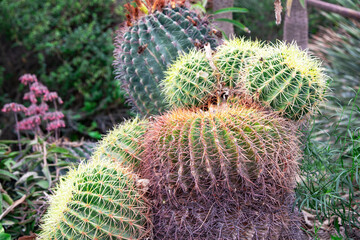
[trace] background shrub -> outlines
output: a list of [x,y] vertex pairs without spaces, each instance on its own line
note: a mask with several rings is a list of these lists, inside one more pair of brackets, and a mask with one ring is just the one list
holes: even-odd
[[[31,1],[13,0],[2,0],[0,6],[0,105],[10,101],[19,99],[19,85],[17,80],[22,73],[30,72],[36,74],[45,84],[59,92],[64,101],[64,109],[78,113],[70,119],[82,124],[72,124],[72,128],[81,132],[86,132],[88,126],[92,125],[95,130],[100,128],[97,123],[95,116],[101,114],[109,115],[110,109],[116,120],[117,113],[114,109],[124,108],[124,94],[114,77],[112,68],[113,36],[114,31],[123,19],[122,1],[106,0],[73,1],[67,0],[56,1],[52,0],[35,0]],[[96,138],[100,134],[91,134]]]

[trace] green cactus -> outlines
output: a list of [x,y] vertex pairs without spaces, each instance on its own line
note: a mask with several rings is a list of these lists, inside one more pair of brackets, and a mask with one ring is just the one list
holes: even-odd
[[143,198],[142,193],[137,190],[136,185],[136,176],[130,173],[119,164],[109,160],[100,159],[96,157],[86,164],[82,164],[76,169],[71,170],[64,179],[62,179],[50,201],[50,205],[41,225],[42,230],[37,239],[52,240],[76,240],[95,239],[99,240],[114,239],[138,239],[145,236],[149,230],[149,225],[148,207]]
[[222,75],[222,81],[225,86],[232,88],[239,84],[239,80],[241,80],[242,75],[245,74],[247,68],[249,63],[253,60],[257,59],[257,57],[260,53],[262,49],[262,43],[255,41],[250,41],[243,38],[235,38],[232,40],[226,41],[218,47],[216,54],[215,52],[214,60],[219,71]]
[[94,155],[98,155],[99,159],[109,159],[115,162],[121,163],[125,166],[133,169],[137,169],[139,165],[139,156],[143,150],[142,151],[141,144],[141,138],[145,132],[148,125],[148,121],[135,118],[134,120],[128,121],[117,126],[104,137],[98,145],[95,150]]
[[162,83],[162,87],[165,98],[171,107],[198,107],[205,103],[214,93],[214,92],[217,87],[217,79],[209,62],[206,58],[205,52],[193,50],[186,54],[179,56],[176,62],[174,62],[165,74],[165,78]]
[[293,187],[297,161],[299,157],[299,150],[295,126],[289,121],[279,116],[275,113],[268,112],[255,105],[251,106],[240,105],[240,100],[237,106],[229,107],[225,105],[211,108],[207,111],[176,110],[166,115],[158,117],[149,129],[145,136],[144,168],[144,176],[154,179],[156,185],[163,189],[181,189],[185,192],[195,189],[202,194],[211,188],[220,184],[235,189],[249,184],[258,182],[262,184],[262,180],[267,175],[272,176],[274,183],[280,186]]
[[275,46],[267,48],[263,56],[259,56],[257,62],[250,66],[246,78],[246,82],[247,88],[257,101],[278,111],[286,117],[295,120],[299,120],[305,115],[315,110],[317,105],[323,100],[327,87],[327,78],[323,72],[320,61],[310,56],[305,52],[300,50],[297,46],[280,43]]
[[212,34],[206,18],[202,18],[181,4],[183,3],[175,4],[175,2],[185,2],[183,1],[167,1],[147,1],[143,3],[138,0],[138,7],[127,6],[132,15],[127,15],[129,19],[133,18],[133,21],[128,20],[128,25],[132,25],[127,29],[123,29],[116,39],[116,48],[114,52],[115,60],[114,64],[117,77],[121,81],[129,96],[129,100],[137,111],[142,115],[147,115],[158,114],[167,109],[161,93],[159,85],[163,79],[165,71],[168,65],[172,63],[180,53],[187,52],[196,46],[200,46],[209,42],[212,47],[216,47],[216,41]]

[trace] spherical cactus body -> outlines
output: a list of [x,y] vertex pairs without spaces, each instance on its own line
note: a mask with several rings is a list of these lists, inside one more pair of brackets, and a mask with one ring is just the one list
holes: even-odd
[[312,112],[323,98],[327,87],[327,81],[319,62],[310,56],[305,52],[300,50],[294,45],[288,45],[281,43],[273,47],[269,47],[263,56],[259,56],[257,61],[249,68],[246,78],[246,84],[248,89],[255,99],[265,105],[270,107],[276,111],[281,112],[284,116],[293,120],[299,120],[305,115]]
[[130,101],[138,112],[142,115],[148,115],[157,114],[163,112],[166,108],[159,85],[163,79],[165,70],[170,63],[172,63],[181,52],[186,52],[195,47],[199,47],[206,43],[210,43],[212,47],[216,47],[216,41],[212,34],[206,18],[202,18],[187,8],[181,3],[175,3],[185,1],[153,1],[149,0],[146,4],[139,1],[137,9],[128,4],[129,11],[132,13],[127,17],[133,20],[128,22],[129,28],[123,29],[116,40],[115,59],[114,65],[117,76],[121,81],[129,96]]
[[297,161],[300,157],[298,144],[296,127],[293,122],[281,117],[277,113],[267,111],[258,105],[244,105],[240,99],[234,104],[230,105],[211,106],[208,111],[177,109],[165,115],[155,118],[144,138],[144,150],[143,164],[140,168],[144,177],[150,179],[150,194],[153,201],[153,214],[154,235],[159,239],[241,239],[247,237],[254,239],[266,239],[271,236],[277,238],[282,232],[282,227],[286,228],[291,225],[290,215],[288,205],[279,212],[279,205],[284,203],[295,187],[295,178],[297,170]]
[[219,72],[222,74],[222,84],[227,87],[232,88],[236,87],[241,79],[241,78],[246,72],[248,66],[250,62],[256,60],[260,54],[262,49],[262,43],[255,41],[250,41],[243,38],[236,38],[229,41],[225,41],[222,45],[219,46],[215,54],[214,59]]
[[293,186],[294,182],[289,176],[294,176],[299,155],[299,149],[297,144],[296,127],[289,121],[273,113],[263,110],[257,106],[244,106],[239,104],[232,107],[225,106],[213,107],[206,111],[194,111],[179,109],[157,118],[145,135],[144,168],[159,188],[175,191],[180,190],[185,193],[195,190],[200,194],[220,186],[230,189],[238,189],[244,186],[250,186],[254,183],[262,184],[263,176],[271,175],[275,184],[279,186]]
[[162,84],[163,93],[170,107],[176,108],[177,107],[198,107],[204,104],[214,93],[218,81],[209,62],[206,58],[206,55],[204,51],[199,51],[193,50],[188,53],[180,56],[178,58],[169,68],[165,74],[165,78]]
[[139,167],[140,159],[139,157],[143,150],[141,147],[142,138],[148,126],[148,121],[137,118],[118,125],[105,136],[100,142],[96,148],[94,153],[99,159],[110,160],[118,163],[135,170]]
[[68,240],[103,239],[139,239],[147,234],[149,230],[148,206],[146,205],[141,193],[136,188],[136,176],[130,173],[120,165],[111,161],[107,161],[95,159],[86,164],[82,164],[76,169],[71,170],[60,183],[53,196],[51,197],[49,209],[43,219],[42,231],[39,235],[38,239]]

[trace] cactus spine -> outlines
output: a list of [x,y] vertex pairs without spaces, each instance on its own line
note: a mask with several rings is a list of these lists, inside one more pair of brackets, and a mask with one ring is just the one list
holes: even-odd
[[282,42],[273,47],[268,47],[265,55],[260,57],[249,69],[249,72],[246,77],[246,84],[248,89],[255,98],[257,100],[263,104],[272,108],[277,111],[281,112],[286,117],[295,120],[299,120],[305,115],[312,112],[323,98],[327,87],[327,80],[322,70],[320,62],[307,54],[294,45],[287,45]]
[[[127,29],[123,29],[116,40],[116,48],[114,52],[115,58],[114,64],[117,75],[129,95],[129,99],[137,111],[142,115],[147,115],[158,114],[166,110],[166,105],[164,102],[159,86],[164,76],[164,72],[169,64],[182,52],[187,52],[192,48],[206,43],[210,43],[212,47],[216,47],[216,41],[211,35],[211,31],[205,18],[201,18],[184,6],[183,3],[175,4],[182,1],[147,1],[146,5],[137,0],[138,6],[137,8],[127,5],[132,14],[127,16],[134,19],[127,24],[131,26]],[[139,12],[144,14],[139,16]]]
[[99,159],[109,159],[113,161],[134,169],[138,168],[139,164],[139,156],[143,150],[141,147],[142,137],[146,130],[148,126],[148,121],[135,118],[134,120],[128,121],[117,126],[105,136],[102,140],[98,145],[95,151],[94,155],[98,155]]
[[43,220],[42,229],[38,239],[61,239],[65,240],[88,239],[138,239],[147,234],[148,230],[148,208],[141,194],[136,189],[136,177],[118,164],[111,161],[107,161],[95,158],[87,164],[82,164],[76,169],[71,170],[61,182],[52,197],[49,209]]
[[289,176],[295,173],[296,165],[299,155],[299,150],[297,143],[296,131],[291,123],[273,113],[269,113],[255,106],[251,107],[238,105],[230,108],[226,106],[214,107],[206,112],[200,111],[176,110],[166,115],[157,118],[145,136],[145,148],[144,161],[151,167],[149,176],[157,176],[161,173],[168,173],[156,180],[157,185],[165,189],[176,189],[180,188],[185,192],[195,189],[201,194],[221,183],[226,187],[233,189],[258,181],[266,174],[272,175],[276,184],[286,186],[293,184]]
[[217,87],[217,79],[208,60],[206,58],[205,52],[193,50],[187,54],[179,56],[176,62],[173,63],[170,68],[165,74],[165,78],[162,84],[163,93],[170,107],[198,107],[205,103],[214,93],[214,92]]
[[232,88],[236,87],[236,85],[241,84],[241,78],[246,72],[248,66],[250,62],[256,60],[259,55],[261,51],[262,43],[255,41],[255,42],[247,40],[243,38],[236,38],[230,41],[226,41],[221,45],[219,46],[214,56],[214,60],[219,71],[222,75],[222,79],[223,85]]

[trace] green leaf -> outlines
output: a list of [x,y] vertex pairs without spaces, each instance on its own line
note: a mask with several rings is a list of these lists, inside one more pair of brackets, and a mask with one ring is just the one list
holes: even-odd
[[47,180],[48,180],[49,185],[50,187],[52,182],[51,175],[51,174],[47,165],[45,165],[42,170],[42,171],[44,174]]
[[16,183],[16,185],[20,184],[21,183],[26,182],[28,178],[32,177],[36,177],[38,176],[37,172],[28,172],[24,174]]
[[5,170],[0,169],[0,178],[7,180],[9,180],[11,178],[15,180],[18,180],[18,178],[13,174]]
[[215,21],[219,21],[226,22],[230,23],[237,27],[238,27],[244,31],[248,32],[249,34],[250,32],[250,30],[245,26],[239,22],[231,19],[221,18],[217,18],[219,19],[215,19]]
[[227,8],[223,8],[218,10],[213,13],[214,15],[216,14],[225,13],[232,12],[243,13],[247,13],[248,11],[248,9],[244,8],[234,7],[231,7]]
[[11,240],[11,235],[6,233],[0,233],[0,240]]
[[49,152],[56,153],[69,153],[69,151],[67,149],[59,147],[50,147],[52,148],[48,149]]
[[305,0],[299,0],[302,7],[305,8]]
[[101,139],[102,135],[97,131],[91,131],[93,132],[89,132],[89,136],[93,138],[100,139]]
[[48,189],[49,187],[49,182],[44,180],[42,180],[36,183],[36,185],[37,185],[44,189]]

